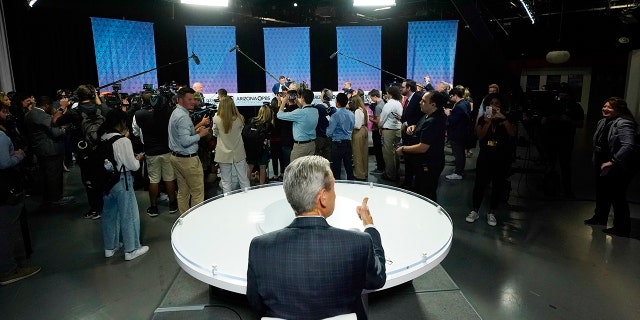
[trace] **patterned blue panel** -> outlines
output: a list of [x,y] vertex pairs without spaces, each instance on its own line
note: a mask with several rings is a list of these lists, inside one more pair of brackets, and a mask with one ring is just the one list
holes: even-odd
[[[342,53],[351,57],[358,59],[376,67],[381,68],[381,26],[360,26],[356,27],[336,27],[337,37],[337,49]],[[380,89],[381,81],[381,71],[349,58],[338,54],[338,90],[342,89],[344,82],[348,81],[352,81],[352,89],[361,88],[366,91],[370,90],[374,88]]]
[[429,74],[431,78],[431,82],[434,86],[442,80],[453,84],[453,80],[457,35],[458,21],[418,21],[418,22],[408,22],[407,65],[407,78],[413,79],[419,82],[424,82],[424,76]]
[[[156,60],[154,38],[153,24],[148,22],[141,22],[99,18],[91,17],[99,85],[101,86],[146,70],[156,68]],[[121,92],[131,93],[142,91],[143,83],[157,84],[157,74],[155,70],[128,80],[121,83],[122,87]],[[111,91],[109,87],[103,91]]]
[[203,93],[215,93],[218,89],[223,88],[230,92],[237,92],[237,78],[236,51],[229,53],[229,49],[236,45],[236,30],[234,26],[186,26],[187,46],[187,57],[193,52],[199,57],[201,64],[197,66],[193,59],[189,59],[189,66],[190,86],[195,82],[203,83]]
[[[310,66],[310,36],[308,27],[288,27],[286,28],[264,28],[265,65],[265,69],[271,73],[277,78],[282,75],[287,77],[296,82],[301,82],[306,81],[311,89]],[[265,73],[266,88],[265,92],[271,92],[273,85],[278,82]],[[284,50],[282,44],[294,44],[287,47]]]

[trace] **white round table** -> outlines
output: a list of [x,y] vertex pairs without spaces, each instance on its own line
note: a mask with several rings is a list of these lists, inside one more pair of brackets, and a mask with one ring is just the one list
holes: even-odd
[[[246,294],[246,276],[250,241],[256,236],[283,228],[290,224],[295,216],[285,197],[282,183],[249,188],[214,197],[187,211],[174,223],[171,236],[172,247],[178,264],[190,275],[215,287],[241,294]],[[337,181],[335,185],[337,197],[334,213],[327,220],[330,225],[339,228],[363,231],[363,226],[356,213],[356,206],[360,205],[364,197],[369,197],[368,205],[376,226],[380,233],[386,258],[387,282],[381,290],[413,280],[439,264],[448,253],[451,245],[453,228],[451,219],[446,211],[436,203],[419,195],[395,187],[367,182]]]

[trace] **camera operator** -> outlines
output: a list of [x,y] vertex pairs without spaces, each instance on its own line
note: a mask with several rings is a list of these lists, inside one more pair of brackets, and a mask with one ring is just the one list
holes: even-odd
[[184,213],[191,207],[204,201],[204,181],[202,164],[197,156],[198,146],[201,137],[208,135],[211,131],[210,126],[210,118],[205,116],[200,123],[194,126],[189,114],[195,107],[194,90],[190,88],[180,88],[177,93],[177,100],[178,104],[171,114],[168,127],[169,141],[169,147],[172,152],[170,160],[176,174],[178,187],[177,200],[180,213]]
[[[198,155],[203,167],[203,181],[205,181],[207,177],[211,172],[211,168],[213,163],[212,153],[215,149],[215,144],[211,145],[214,138],[212,129],[211,132],[201,138],[199,142]],[[192,115],[192,118],[194,125],[198,124],[205,116],[212,120],[215,113],[215,109],[209,107],[212,105],[204,103],[204,96],[197,92],[193,95],[196,101],[196,106]]]
[[[64,147],[64,153],[63,170],[66,172],[70,172],[69,168],[73,166],[73,139],[71,134],[72,128],[66,127],[65,132],[62,138]],[[53,107],[52,112],[54,113],[60,108],[63,101],[68,104],[72,94],[68,89],[60,89],[56,91],[56,99],[53,103]]]
[[287,113],[298,109],[298,106],[295,101],[297,96],[296,92],[297,84],[291,84],[289,87],[293,90],[279,92],[277,97],[278,101],[278,107],[274,110],[274,123],[276,128],[279,128],[281,150],[280,157],[281,155],[280,162],[282,175],[290,162],[291,154],[294,143],[293,132],[293,122],[282,120],[277,115],[283,100],[285,100],[283,112]]
[[164,181],[165,186],[169,199],[169,213],[175,213],[178,209],[175,191],[175,172],[170,160],[171,151],[168,142],[168,125],[172,110],[168,108],[166,104],[161,102],[155,105],[151,105],[151,100],[152,92],[147,91],[141,94],[142,104],[142,108],[135,113],[132,126],[133,134],[141,139],[143,146],[149,179],[148,192],[149,190],[150,207],[146,210],[149,216],[154,217],[158,215],[157,201],[159,192],[159,184],[160,180]]
[[559,163],[565,197],[574,197],[571,182],[571,155],[573,150],[575,133],[577,128],[582,128],[584,119],[584,111],[580,104],[575,101],[571,89],[567,83],[562,83],[556,100],[541,119],[541,128],[543,148],[546,149],[549,163],[549,170],[547,174],[554,173],[556,162]]
[[[294,144],[291,153],[290,162],[300,157],[308,155],[314,155],[315,151],[316,128],[319,116],[318,112],[312,105],[314,95],[312,91],[307,89],[302,89],[299,95],[291,90],[288,96],[281,98],[280,106],[277,115],[279,119],[292,122]],[[291,100],[294,100],[300,108],[289,112],[284,111],[285,107],[289,104]]]
[[77,160],[81,173],[81,178],[84,184],[90,209],[84,214],[84,218],[91,219],[100,219],[103,205],[103,196],[101,192],[92,188],[90,183],[97,168],[91,168],[87,160],[88,153],[91,149],[91,141],[85,141],[89,132],[84,132],[82,124],[84,119],[100,115],[104,118],[109,111],[107,106],[101,104],[97,90],[91,85],[80,85],[76,90],[74,94],[78,102],[77,106],[70,107],[70,100],[60,100],[60,108],[52,115],[52,124],[55,126],[73,125],[74,129],[72,133],[76,148]]
[[331,139],[327,137],[326,130],[329,124],[329,118],[336,112],[336,108],[331,106],[330,102],[332,101],[333,93],[330,89],[322,89],[321,98],[322,103],[315,105],[319,115],[316,130],[315,154],[323,157],[330,161],[331,161]]

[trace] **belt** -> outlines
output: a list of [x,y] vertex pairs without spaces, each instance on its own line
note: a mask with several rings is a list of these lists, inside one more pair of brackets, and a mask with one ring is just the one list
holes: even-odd
[[309,143],[315,141],[315,139],[311,139],[313,140],[301,141],[294,141],[295,144],[304,144]]
[[351,142],[351,140],[347,139],[343,140],[335,140],[331,142],[336,143],[340,143],[347,142]]
[[398,129],[384,128],[380,129],[383,130],[400,130]]
[[172,152],[172,156],[173,155],[177,157],[184,158],[188,158],[197,156],[199,154],[195,153],[187,155],[182,154],[174,152]]

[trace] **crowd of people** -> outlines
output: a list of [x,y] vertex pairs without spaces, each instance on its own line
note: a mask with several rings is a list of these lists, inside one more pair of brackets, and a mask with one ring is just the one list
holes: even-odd
[[[216,112],[195,119],[193,114],[207,108],[200,83],[175,89],[173,97],[157,97],[155,92],[142,92],[140,109],[129,108],[126,98],[118,108],[106,104],[92,85],[81,85],[72,93],[61,89],[55,99],[0,93],[0,165],[2,180],[0,253],[3,259],[1,274],[3,284],[39,272],[39,268],[19,266],[12,249],[20,233],[16,226],[23,213],[23,192],[31,192],[23,182],[28,171],[38,167],[43,182],[42,207],[64,206],[76,200],[63,194],[63,172],[74,163],[79,166],[89,208],[83,218],[101,220],[106,258],[123,249],[126,261],[148,253],[149,247],[140,244],[140,219],[134,189],[138,180],[143,179],[149,195],[150,205],[146,212],[151,218],[162,214],[158,204],[161,191],[167,196],[169,213],[182,213],[205,200],[205,182],[209,173],[218,174],[222,193],[250,187],[255,173],[255,185],[284,180],[288,166],[297,159],[314,155],[325,159],[333,180],[369,181],[369,173],[437,202],[438,183],[445,167],[445,146],[450,146],[455,160],[454,172],[445,174],[445,180],[464,180],[466,158],[479,146],[471,209],[465,221],[472,223],[481,217],[480,210],[488,185],[492,185],[486,220],[491,227],[497,224],[496,211],[505,198],[507,178],[514,154],[518,120],[509,110],[508,102],[500,95],[498,85],[492,84],[479,106],[475,107],[467,88],[442,81],[433,88],[428,75],[422,84],[409,79],[381,90],[372,89],[366,95],[362,89],[353,89],[350,82],[336,95],[329,89],[322,89],[319,104],[314,104],[314,93],[282,76],[273,87],[274,99],[260,107],[255,117],[246,120],[224,88],[219,90]],[[594,139],[594,160],[598,188],[595,215],[584,223],[606,226],[609,207],[614,207],[614,226],[604,232],[619,235],[629,235],[629,212],[624,193],[637,166],[634,162],[637,126],[623,99],[611,98],[605,103]],[[543,120],[543,125],[561,130],[572,140],[585,112],[575,104],[560,104],[566,108],[550,112]],[[108,190],[102,189],[97,177],[103,164],[93,161],[96,147],[107,143],[120,178]],[[566,195],[571,196],[570,174],[565,153],[557,157],[559,148],[549,148],[549,161],[560,159]],[[369,150],[375,155],[375,170],[369,171]],[[145,176],[135,174],[145,167]],[[369,134],[373,141],[373,148],[369,148]]]

